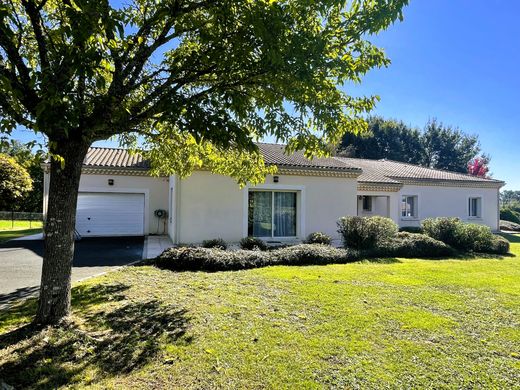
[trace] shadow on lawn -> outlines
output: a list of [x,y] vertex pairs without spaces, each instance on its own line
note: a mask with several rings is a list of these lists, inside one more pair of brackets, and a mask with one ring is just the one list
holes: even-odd
[[[185,335],[189,320],[184,309],[178,307],[161,305],[157,300],[135,302],[127,301],[122,292],[128,288],[125,284],[82,286],[74,289],[73,297],[74,311],[84,325],[81,329],[73,323],[67,326],[38,329],[28,325],[0,336],[0,363],[0,378],[15,388],[54,388],[75,383],[118,374],[130,372],[143,366],[158,357],[161,343],[189,343],[192,339]],[[11,316],[33,314],[36,307],[34,299],[8,310]],[[109,301],[116,301],[97,310],[92,306]]]

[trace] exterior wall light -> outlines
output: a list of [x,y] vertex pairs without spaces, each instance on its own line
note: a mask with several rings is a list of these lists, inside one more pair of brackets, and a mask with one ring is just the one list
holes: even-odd
[[114,179],[108,179],[108,184],[109,186],[113,186],[114,184]]
[[273,176],[273,181],[274,183],[278,183],[279,181],[279,176]]

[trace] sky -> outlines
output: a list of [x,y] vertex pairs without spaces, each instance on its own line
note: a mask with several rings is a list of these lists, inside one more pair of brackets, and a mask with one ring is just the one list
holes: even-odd
[[[520,190],[520,164],[518,160],[520,140],[520,24],[517,20],[520,10],[520,0],[411,0],[409,6],[404,9],[404,22],[398,22],[371,40],[384,49],[392,62],[391,67],[371,71],[360,84],[345,90],[352,95],[379,95],[381,99],[373,113],[388,118],[401,120],[410,125],[422,128],[430,118],[436,118],[445,124],[460,128],[464,132],[479,135],[483,151],[492,155],[491,170],[494,177],[507,182],[506,189]],[[13,137],[25,141],[35,138],[33,134],[25,130],[19,130],[13,133]],[[117,141],[100,143],[117,147]]]

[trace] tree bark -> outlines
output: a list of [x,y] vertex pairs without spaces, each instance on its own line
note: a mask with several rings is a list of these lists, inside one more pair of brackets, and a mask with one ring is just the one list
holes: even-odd
[[70,314],[71,300],[71,272],[74,249],[74,238],[77,198],[82,165],[89,146],[89,142],[68,140],[58,142],[55,149],[64,160],[63,162],[52,159],[50,165],[50,181],[47,212],[45,224],[44,252],[41,283],[38,308],[35,323],[41,325],[58,324]]

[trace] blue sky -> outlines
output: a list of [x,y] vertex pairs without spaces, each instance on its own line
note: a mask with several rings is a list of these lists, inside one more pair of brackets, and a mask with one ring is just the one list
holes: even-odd
[[495,177],[508,182],[507,189],[520,189],[520,164],[518,160],[520,140],[520,26],[517,19],[520,12],[520,2],[512,0],[411,0],[405,11],[405,20],[382,33],[373,41],[385,49],[393,64],[389,68],[373,71],[365,77],[363,84],[353,90],[355,94],[377,94],[382,98],[374,112],[383,116],[402,120],[408,124],[421,127],[431,118],[435,117],[446,124],[456,126],[465,132],[479,135],[483,150],[492,155],[491,170]]
[[[350,88],[348,92],[354,94],[377,94],[382,98],[374,113],[390,118],[399,119],[410,125],[422,127],[431,118],[435,117],[446,124],[458,127],[465,132],[480,135],[483,151],[492,155],[491,171],[495,177],[504,180],[508,183],[507,189],[520,189],[520,164],[517,160],[520,141],[520,25],[517,20],[520,10],[520,2],[513,0],[411,0],[405,11],[405,21],[396,24],[372,40],[385,49],[393,64],[388,68],[375,70],[368,74],[361,85]],[[26,140],[33,138],[32,132],[18,131],[13,134],[15,138]],[[110,146],[118,144],[109,141]]]

